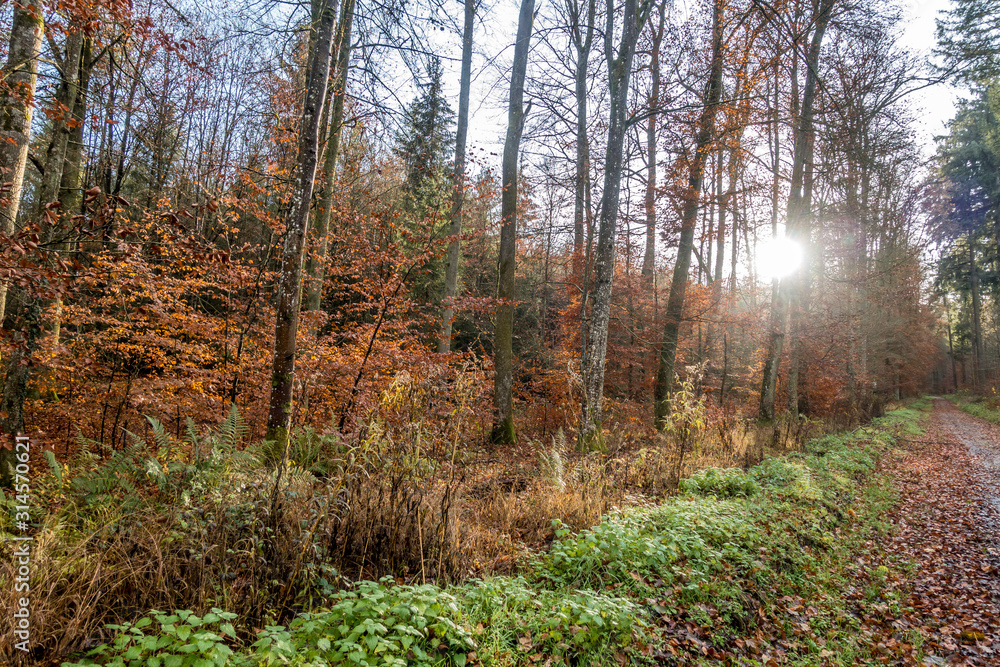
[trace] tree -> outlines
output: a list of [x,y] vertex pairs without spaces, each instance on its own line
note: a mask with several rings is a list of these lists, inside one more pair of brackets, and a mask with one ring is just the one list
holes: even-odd
[[628,123],[627,116],[628,91],[637,39],[649,14],[650,0],[624,0],[620,42],[616,50],[614,43],[616,10],[613,2],[609,1],[606,16],[604,51],[608,70],[608,82],[610,103],[608,136],[604,168],[604,187],[602,195],[594,269],[593,307],[581,364],[584,370],[585,399],[583,404],[580,435],[582,448],[603,448],[602,422],[603,418],[603,399],[608,329],[610,321],[612,287],[615,268],[615,242],[623,165],[624,141]]
[[[801,100],[792,99],[798,110],[795,120],[794,142],[791,183],[786,210],[786,234],[795,241],[804,241],[808,236],[808,219],[811,212],[811,187],[805,188],[806,167],[810,166],[813,141],[813,111],[819,76],[819,55],[824,35],[831,18],[836,0],[821,0],[813,17],[813,32],[805,56],[806,75]],[[785,337],[790,303],[795,277],[782,281],[778,286],[771,317],[771,331],[769,336],[758,413],[761,420],[768,421],[773,420],[775,412],[775,394],[779,368]],[[793,51],[795,58],[799,57],[797,48]],[[792,43],[798,44],[797,37]]]
[[[37,75],[37,67],[44,31],[44,20],[42,7],[38,4],[27,4],[23,6],[15,6],[10,38],[7,63],[3,69],[3,87],[0,93],[0,177],[7,187],[0,210],[0,230],[9,237],[14,233],[20,202],[28,151]],[[6,307],[7,283],[0,283],[0,324],[4,319]]]
[[[436,56],[431,58],[427,73],[427,82],[421,85],[422,93],[407,107],[405,124],[397,139],[396,154],[403,160],[404,174],[402,209],[412,230],[420,230],[421,246],[428,238],[437,239],[443,234],[442,223],[449,202],[448,195],[452,187],[450,159],[453,155],[455,136],[452,130],[454,115],[443,93],[441,60]],[[409,285],[410,294],[422,303],[430,304],[438,299],[443,287],[441,282],[446,272],[441,265],[441,256],[435,255],[422,264],[419,271],[414,272]]]
[[449,161],[454,149],[455,136],[453,132],[454,113],[443,94],[443,75],[440,58],[431,57],[427,72],[427,82],[421,85],[422,93],[408,106],[404,127],[397,137],[396,153],[403,160],[405,175],[405,197],[404,207],[409,214],[422,218],[442,210],[446,201],[446,185],[450,174]]
[[529,45],[534,17],[534,0],[521,0],[509,93],[508,122],[502,165],[501,225],[497,297],[502,300],[497,310],[494,342],[494,404],[496,412],[491,437],[492,442],[509,444],[517,441],[513,420],[513,321],[514,317],[516,242],[518,198],[518,163],[525,113],[523,102]]
[[953,0],[937,20],[937,47],[934,51],[944,58],[948,72],[967,81],[986,80],[1000,75],[1000,24],[996,21],[1000,13],[1000,0]]
[[961,105],[956,116],[949,125],[949,134],[940,141],[938,148],[938,172],[945,189],[934,192],[940,198],[934,205],[932,219],[934,236],[939,243],[955,244],[943,255],[939,264],[939,279],[954,280],[960,276],[964,282],[971,306],[970,328],[975,382],[977,389],[985,382],[985,371],[981,295],[981,272],[977,265],[977,253],[988,249],[994,259],[1000,254],[995,243],[1000,236],[1000,124],[997,114],[997,86],[979,87],[977,97]]
[[647,170],[645,199],[646,229],[646,239],[641,274],[651,281],[655,268],[656,240],[656,197],[657,175],[656,169],[657,157],[657,112],[660,105],[660,52],[666,20],[666,2],[661,2],[657,5],[658,21],[652,31],[652,42],[650,56],[651,89],[648,98],[648,114],[646,134],[646,150]]
[[306,273],[308,277],[303,305],[306,310],[315,311],[320,309],[329,239],[329,227],[332,214],[337,165],[340,151],[348,73],[351,51],[351,36],[354,19],[355,0],[342,0],[335,40],[334,70],[326,117],[328,132],[323,170],[323,187],[312,235],[315,243],[315,249],[306,262]]
[[448,231],[451,239],[448,250],[444,290],[441,335],[438,346],[438,353],[445,353],[450,350],[454,309],[454,300],[458,292],[458,273],[460,257],[463,208],[465,193],[466,165],[466,143],[468,130],[471,87],[471,64],[476,0],[464,0],[464,26],[462,38],[462,53],[458,120],[455,141],[455,155],[453,177],[453,194],[451,212],[451,223]]
[[690,159],[688,185],[683,203],[680,241],[665,313],[665,322],[654,391],[654,422],[657,428],[664,428],[669,409],[668,399],[672,388],[680,325],[683,312],[700,197],[709,147],[714,137],[715,119],[722,91],[724,0],[715,0],[713,7],[712,32],[712,47],[708,79],[706,83],[702,110],[698,121],[696,138]]
[[320,121],[328,83],[333,34],[334,12],[327,3],[322,12],[316,39],[316,50],[312,55],[309,80],[304,103],[298,148],[298,178],[292,215],[287,226],[277,293],[277,305],[271,391],[266,439],[276,442],[283,452],[287,447],[292,415],[292,393],[295,371],[296,342],[298,325],[305,238],[318,158]]

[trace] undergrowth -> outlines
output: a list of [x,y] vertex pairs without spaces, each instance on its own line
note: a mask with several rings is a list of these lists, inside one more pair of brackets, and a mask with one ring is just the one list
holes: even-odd
[[988,395],[976,396],[964,391],[946,396],[956,407],[969,414],[996,424],[1000,424],[1000,397],[994,387]]
[[[855,631],[858,625],[841,592],[862,584],[866,601],[879,601],[878,573],[861,583],[843,567],[863,542],[889,530],[883,518],[896,497],[875,467],[897,437],[917,434],[925,403],[895,409],[866,427],[810,440],[804,451],[769,458],[748,469],[706,469],[681,481],[677,496],[653,507],[612,510],[596,525],[581,530],[556,520],[551,548],[525,561],[518,573],[451,584],[402,584],[400,577],[350,583],[322,565],[325,542],[309,539],[337,522],[336,506],[359,493],[322,485],[323,475],[339,469],[343,481],[364,452],[332,448],[334,467],[311,472],[294,468],[286,502],[297,492],[315,499],[318,487],[330,495],[334,509],[316,503],[297,520],[301,532],[275,540],[267,515],[253,508],[267,498],[270,476],[254,491],[255,478],[234,463],[236,488],[202,481],[207,497],[218,499],[219,510],[200,512],[197,504],[169,519],[166,534],[185,523],[211,532],[227,521],[257,537],[226,547],[245,550],[248,565],[235,577],[258,576],[258,581],[244,582],[264,610],[284,603],[290,614],[264,614],[254,624],[223,610],[138,613],[108,628],[106,643],[91,650],[74,665],[365,665],[494,665],[730,662],[751,649],[768,632],[783,632],[789,664],[815,664],[822,659],[849,665],[872,657]],[[564,465],[559,438],[540,453],[543,483],[563,494],[572,493],[573,477],[588,469]],[[282,543],[291,544],[293,569],[282,574],[250,566],[254,558],[269,558]],[[235,583],[190,599],[243,613]],[[75,524],[61,515],[60,540],[78,534],[77,541],[119,539]],[[263,576],[298,577],[294,593],[285,585],[268,585]],[[201,473],[192,468],[187,485],[167,490],[182,497]],[[150,540],[163,538],[164,531],[150,515]],[[221,444],[211,437],[202,451],[208,461]],[[794,610],[809,604],[807,633]],[[199,559],[206,571],[219,565],[207,551]],[[434,523],[419,538],[424,546],[432,544]],[[446,492],[431,485],[426,492],[441,501]],[[173,586],[192,571],[171,573]],[[255,552],[249,543],[254,538],[264,543]],[[143,484],[159,484],[153,471]],[[100,498],[90,498],[88,507],[101,507]],[[249,503],[232,495],[235,491],[254,500]],[[191,542],[178,532],[178,541],[187,547]]]

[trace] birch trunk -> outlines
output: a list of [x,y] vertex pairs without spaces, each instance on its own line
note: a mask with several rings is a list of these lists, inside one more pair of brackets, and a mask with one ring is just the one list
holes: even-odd
[[[19,207],[28,152],[37,76],[37,63],[41,48],[44,30],[44,21],[41,5],[29,5],[14,8],[7,63],[3,70],[3,89],[0,97],[0,174],[4,187],[4,202],[0,209],[0,231],[9,236],[14,234]],[[0,282],[0,325],[4,320],[6,309],[7,285]]]

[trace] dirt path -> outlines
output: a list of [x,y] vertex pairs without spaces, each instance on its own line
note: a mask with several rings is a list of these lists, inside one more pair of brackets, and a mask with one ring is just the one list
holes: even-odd
[[892,474],[901,493],[901,502],[892,519],[898,529],[885,547],[885,552],[914,562],[914,568],[899,584],[898,590],[905,591],[899,613],[881,616],[897,642],[923,643],[924,664],[1000,665],[1000,428],[962,412],[946,401],[937,398],[928,433],[906,444],[913,453],[892,463]]

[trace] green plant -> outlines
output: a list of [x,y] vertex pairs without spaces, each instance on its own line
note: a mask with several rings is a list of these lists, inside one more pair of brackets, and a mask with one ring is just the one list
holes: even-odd
[[459,608],[454,597],[435,586],[388,585],[391,577],[378,582],[360,582],[356,591],[344,591],[335,596],[335,602],[327,611],[300,614],[286,627],[270,626],[260,633],[258,641],[253,645],[255,661],[263,665],[279,664],[302,665],[349,664],[362,666],[389,665],[395,666],[452,664],[462,667],[475,646],[470,633],[458,623]]
[[171,614],[155,611],[133,623],[109,624],[107,628],[119,632],[111,644],[103,644],[87,653],[87,658],[77,663],[63,663],[63,667],[84,667],[90,665],[102,665],[108,667],[220,667],[229,664],[234,652],[226,643],[226,636],[235,640],[236,634],[231,621],[236,618],[236,614],[213,608],[209,614],[199,617],[189,610],[179,610]]
[[746,510],[735,501],[707,500],[675,501],[647,510],[609,515],[599,526],[572,535],[562,524],[556,526],[556,540],[548,553],[537,559],[536,567],[540,576],[559,585],[573,586],[588,585],[605,585],[616,582],[633,585],[640,579],[650,576],[668,579],[676,575],[678,564],[684,560],[698,578],[717,566],[722,554],[718,550],[736,540],[753,540],[754,529],[744,517]]
[[681,480],[679,484],[679,490],[684,493],[707,496],[711,495],[722,498],[735,497],[751,497],[760,492],[760,486],[753,476],[738,469],[707,468]]
[[506,652],[518,652],[526,656],[537,653],[572,658],[583,664],[600,661],[587,661],[585,657],[609,648],[614,649],[628,646],[647,629],[642,608],[630,600],[601,592],[582,590],[539,590],[531,587],[524,577],[508,578],[503,577],[470,583],[461,589],[460,594],[465,614],[470,624],[478,628],[479,654],[485,663],[491,655]]

